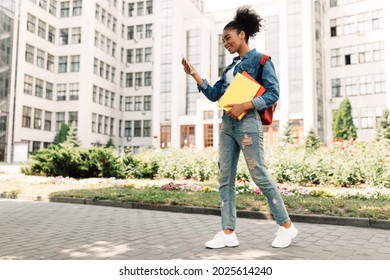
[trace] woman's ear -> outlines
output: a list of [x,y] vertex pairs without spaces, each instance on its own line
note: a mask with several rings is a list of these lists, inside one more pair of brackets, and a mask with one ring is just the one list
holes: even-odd
[[245,32],[244,31],[240,31],[239,36],[240,39],[245,40]]

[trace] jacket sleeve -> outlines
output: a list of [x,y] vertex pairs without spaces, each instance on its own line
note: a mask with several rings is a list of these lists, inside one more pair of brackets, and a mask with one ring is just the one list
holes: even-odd
[[263,95],[259,96],[251,101],[253,102],[255,109],[259,111],[263,111],[277,102],[279,98],[279,83],[274,66],[271,60],[267,60],[264,65],[261,84],[266,90]]
[[202,92],[209,100],[214,102],[219,100],[223,94],[221,91],[222,91],[222,87],[224,82],[221,75],[221,78],[215,83],[213,87],[211,86],[210,85],[207,80],[204,79],[202,85],[198,86],[198,90]]

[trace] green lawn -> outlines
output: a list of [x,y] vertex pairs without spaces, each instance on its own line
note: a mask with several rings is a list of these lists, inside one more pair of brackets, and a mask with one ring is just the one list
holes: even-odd
[[[384,194],[377,195],[375,198],[367,198],[358,195],[352,196],[316,196],[298,193],[293,195],[283,195],[286,206],[290,214],[311,214],[344,217],[368,218],[390,220],[390,195]],[[121,187],[108,187],[110,188],[92,189],[84,189],[55,192],[50,195],[52,197],[63,197],[80,198],[98,200],[106,200],[143,203],[174,205],[180,205],[219,208],[219,192],[201,192],[170,190],[164,190],[159,187],[150,187],[141,189]],[[255,211],[268,212],[268,207],[266,199],[263,195],[257,195],[253,193],[239,193],[237,196],[237,209]]]

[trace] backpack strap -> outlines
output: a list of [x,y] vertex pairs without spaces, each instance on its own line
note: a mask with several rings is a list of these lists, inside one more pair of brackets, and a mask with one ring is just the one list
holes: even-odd
[[271,59],[271,57],[267,55],[263,54],[261,57],[260,62],[259,70],[256,80],[261,83],[263,69],[265,64],[268,59]]
[[263,54],[260,59],[259,73],[258,71],[256,81],[258,81],[261,85],[261,75],[262,77],[263,73],[264,64],[268,61],[266,60],[271,59],[271,57],[265,54]]

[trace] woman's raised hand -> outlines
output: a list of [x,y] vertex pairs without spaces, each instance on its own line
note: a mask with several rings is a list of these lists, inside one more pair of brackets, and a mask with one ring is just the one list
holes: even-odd
[[194,67],[188,63],[188,62],[183,56],[182,61],[183,68],[186,74],[191,75],[195,75],[196,73],[196,71]]

